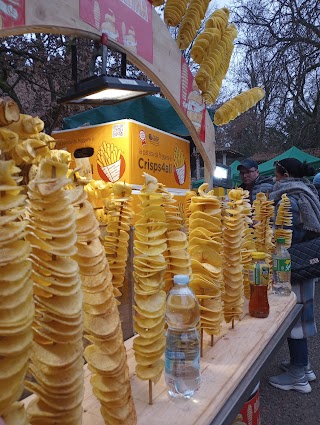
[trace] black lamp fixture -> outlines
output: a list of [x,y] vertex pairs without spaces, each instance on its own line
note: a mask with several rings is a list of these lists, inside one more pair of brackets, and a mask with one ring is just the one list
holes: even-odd
[[[58,103],[104,105],[115,104],[127,100],[161,92],[159,88],[144,81],[126,77],[126,55],[121,52],[121,75],[117,77],[106,75],[107,40],[107,36],[103,33],[101,45],[96,45],[90,64],[90,77],[79,81],[77,79],[77,49],[75,45],[72,46],[72,78],[74,82],[73,86],[69,88],[65,96],[58,99]],[[98,56],[102,56],[102,67],[103,73],[100,75],[94,75],[94,69],[96,60]]]

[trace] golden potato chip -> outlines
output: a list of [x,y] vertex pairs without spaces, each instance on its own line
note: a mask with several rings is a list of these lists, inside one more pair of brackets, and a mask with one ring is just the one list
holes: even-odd
[[74,383],[82,375],[84,362],[82,357],[80,358],[78,357],[74,362],[65,367],[59,368],[58,369],[53,366],[48,366],[41,362],[36,358],[34,359],[35,361],[29,365],[30,373],[37,378],[42,381],[48,386],[49,386],[55,391],[56,391]]
[[165,322],[164,317],[159,323],[153,326],[148,328],[139,326],[137,322],[136,321],[133,325],[134,330],[141,336],[146,338],[150,336],[151,338],[155,336],[156,335],[161,335],[164,331]]
[[21,402],[16,402],[12,403],[8,410],[3,414],[3,418],[5,422],[6,425],[15,425],[19,424],[23,425],[24,424],[28,425],[28,420],[25,408],[23,403]]
[[120,348],[123,344],[123,340],[122,333],[118,332],[114,337],[103,340],[95,337],[91,335],[85,335],[86,339],[91,342],[99,348],[99,350],[106,354],[112,354],[119,350]]
[[84,329],[89,333],[94,336],[99,337],[109,337],[115,334],[118,330],[120,326],[120,322],[118,309],[116,307],[111,313],[101,316],[92,316],[89,314],[84,312],[83,315]]
[[104,392],[100,389],[94,386],[93,387],[93,394],[98,398],[100,402],[106,404],[104,405],[110,404],[110,407],[119,407],[124,406],[126,405],[131,394],[131,390],[130,386],[122,385],[122,387],[117,391],[110,391]]
[[33,344],[32,351],[32,356],[36,356],[36,358],[44,364],[56,368],[62,368],[67,366],[73,363],[77,359],[82,348],[82,343],[80,342],[76,344],[62,345],[57,344],[49,348],[42,346],[38,344]]
[[136,311],[141,315],[147,318],[154,318],[162,316],[165,314],[165,302],[162,307],[160,309],[153,312],[141,309],[136,305],[133,306]]
[[136,313],[133,317],[134,321],[141,327],[145,328],[145,329],[154,327],[155,326],[162,322],[163,318],[162,316],[159,316],[155,318],[147,318],[142,315],[141,315],[138,313]]
[[143,366],[138,364],[135,369],[135,372],[138,378],[142,380],[150,380],[162,372],[164,367],[164,362],[161,358],[153,364],[149,366]]
[[[8,210],[16,208],[22,205],[23,205],[24,201],[25,201],[26,197],[25,195],[21,195],[17,196],[13,194],[10,194],[6,193],[2,195],[1,199],[0,208],[0,212],[4,212]],[[23,189],[22,187],[20,188],[16,187],[15,189],[19,190],[19,191]],[[9,215],[11,219],[11,215],[9,213]],[[21,213],[20,211],[19,216]]]
[[109,376],[115,373],[121,369],[126,361],[126,353],[123,347],[118,352],[113,354],[107,355],[101,351],[94,345],[90,345],[85,348],[84,352],[84,356],[88,363],[90,367],[92,367],[99,371],[99,374],[105,375]]
[[23,261],[29,256],[30,252],[30,245],[23,240],[17,240],[13,242],[11,242],[1,248],[0,266],[3,266],[9,263],[14,263]]
[[142,366],[150,366],[156,362],[162,355],[164,351],[164,348],[160,353],[156,353],[155,355],[146,354],[142,354],[137,351],[135,351],[134,356],[135,354],[135,359],[138,364]]
[[20,398],[22,393],[24,389],[24,385],[19,379],[16,383],[15,381],[14,384],[9,387],[7,386],[5,391],[0,392],[0,412],[4,412],[7,408],[9,406],[14,402]]
[[137,255],[142,255],[146,254],[150,256],[156,256],[163,253],[166,249],[168,244],[164,243],[157,245],[153,245],[155,246],[144,244],[138,241],[135,241],[134,248],[134,253]]
[[0,356],[6,356],[6,357],[19,355],[21,353],[28,350],[31,345],[32,341],[32,331],[28,331],[17,335],[14,332],[11,336],[9,335],[5,337],[0,336]]
[[51,298],[47,299],[41,298],[37,296],[34,297],[35,303],[40,305],[40,306],[44,307],[55,314],[60,314],[66,317],[73,317],[78,315],[81,310],[82,302],[82,293],[78,287],[78,291],[71,297],[59,296],[55,296]]
[[[132,424],[136,423],[136,415],[133,402],[132,397],[129,397],[129,399],[124,406],[117,407],[111,408],[106,409],[102,403],[101,409],[101,413],[104,418],[106,422],[112,425],[114,424],[119,425],[123,425],[123,423],[132,423]],[[116,422],[112,422],[113,419]]]
[[29,322],[33,315],[33,311],[34,307],[32,301],[32,295],[29,294],[29,296],[21,301],[16,307],[10,308],[6,308],[2,307],[0,310],[0,334],[6,329],[14,327],[16,328]]
[[129,375],[128,368],[125,368],[124,373],[123,371],[121,379],[116,378],[109,378],[109,379],[103,376],[97,375],[92,375],[90,379],[91,383],[102,392],[115,392],[120,390],[124,387],[125,388],[126,387],[125,383],[129,383]]
[[[202,245],[193,246],[189,248],[190,255],[192,259],[192,261],[197,261],[201,263],[207,263],[214,266],[216,269],[221,267],[222,265],[222,258],[219,252],[221,249],[221,247],[219,251],[210,247],[200,244]],[[215,246],[217,245],[212,245]]]
[[[31,273],[32,272],[31,267],[29,267],[29,269],[26,276],[14,282],[10,282],[1,280],[0,283],[0,296],[4,298],[8,296],[11,296],[15,294],[24,288],[26,284],[26,282],[29,282]],[[30,262],[29,265],[30,266]]]
[[32,286],[32,282],[31,280],[27,280],[24,285],[18,291],[11,295],[5,296],[6,297],[2,296],[0,298],[0,309],[11,309],[15,308],[23,303],[28,299],[30,299],[30,295],[32,294],[33,290]]
[[70,394],[65,394],[55,395],[46,391],[39,385],[26,380],[25,387],[40,397],[40,399],[44,400],[47,405],[54,409],[58,411],[62,411],[71,410],[81,405],[83,397],[84,389],[82,386],[78,386],[78,390]]
[[165,303],[166,297],[166,293],[163,291],[159,291],[157,294],[146,297],[137,295],[134,298],[137,305],[141,310],[144,310],[153,313],[158,311],[162,308]]

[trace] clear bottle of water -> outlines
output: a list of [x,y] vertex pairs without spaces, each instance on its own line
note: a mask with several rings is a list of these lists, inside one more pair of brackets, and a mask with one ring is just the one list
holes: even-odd
[[166,335],[165,368],[165,379],[168,389],[168,393],[172,396],[182,396],[187,398],[191,397],[200,385],[200,336],[197,328],[200,318],[200,309],[198,301],[194,293],[189,287],[189,277],[186,275],[176,275],[174,278],[174,286],[170,291],[167,297],[166,314],[166,320],[168,327]]
[[285,243],[285,238],[277,238],[276,245],[276,249],[273,255],[273,293],[282,296],[286,296],[290,295],[291,291],[291,258],[290,254],[286,248]]

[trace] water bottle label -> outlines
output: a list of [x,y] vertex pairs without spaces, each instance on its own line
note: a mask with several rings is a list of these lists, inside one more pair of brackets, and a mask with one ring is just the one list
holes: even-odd
[[260,286],[267,286],[269,282],[269,268],[265,263],[263,264],[255,264],[249,267],[249,280],[250,284]]
[[273,270],[276,271],[282,271],[287,272],[291,271],[291,259],[277,259],[277,258],[273,260]]
[[165,357],[165,370],[166,374],[172,375],[176,377],[184,377],[189,372],[190,368],[198,370],[200,369],[200,349],[193,353],[196,355],[192,358],[187,358],[186,354],[180,351],[176,351],[166,350]]

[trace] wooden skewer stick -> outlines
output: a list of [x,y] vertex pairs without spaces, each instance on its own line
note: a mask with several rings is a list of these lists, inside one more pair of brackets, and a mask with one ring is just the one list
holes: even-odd
[[215,336],[211,335],[211,339],[210,344],[212,348],[214,344],[214,337]]
[[234,317],[232,320],[232,329],[234,329]]
[[153,401],[152,388],[152,380],[149,380],[149,405],[153,405]]

